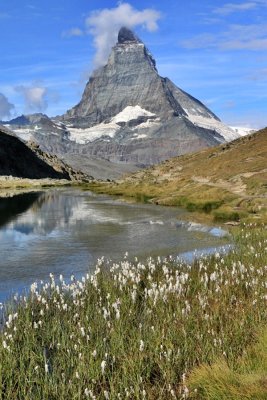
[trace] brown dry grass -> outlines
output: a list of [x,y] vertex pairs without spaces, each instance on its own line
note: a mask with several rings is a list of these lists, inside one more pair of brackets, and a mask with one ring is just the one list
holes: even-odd
[[92,189],[98,192],[133,197],[139,200],[149,201],[160,204],[186,207],[190,211],[204,212],[216,220],[221,221],[246,219],[253,220],[262,219],[267,221],[267,128],[253,134],[229,143],[195,153],[174,158],[152,167],[127,176],[123,179],[114,183],[98,183],[93,185]]

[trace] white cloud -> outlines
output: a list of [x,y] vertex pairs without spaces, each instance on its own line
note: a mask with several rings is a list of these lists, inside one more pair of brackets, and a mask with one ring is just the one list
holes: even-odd
[[14,105],[15,104],[10,103],[7,98],[4,94],[0,93],[0,118],[10,118],[11,116],[11,111],[15,108]]
[[119,29],[123,26],[125,26],[132,29],[138,26],[141,26],[151,32],[155,31],[158,27],[157,23],[161,16],[159,12],[153,9],[144,9],[140,11],[134,8],[128,3],[120,3],[117,7],[108,9],[108,8],[95,11],[92,12],[86,20],[86,24],[87,32],[93,35],[94,39],[94,44],[96,48],[96,54],[94,59],[94,63],[96,67],[104,65],[107,60],[108,55],[112,47],[116,42]]
[[257,8],[259,4],[258,2],[246,2],[244,3],[237,4],[233,3],[228,3],[220,7],[213,10],[213,13],[220,15],[228,15],[234,13],[234,12],[245,11]]
[[251,112],[232,113],[231,110],[228,113],[227,110],[224,114],[224,122],[231,126],[241,127],[245,127],[253,129],[260,129],[266,127],[267,127],[267,123],[266,116],[263,112],[255,110],[251,110]]
[[204,34],[199,34],[192,37],[188,39],[181,41],[180,43],[184,48],[191,49],[196,49],[205,48],[216,47],[216,42],[218,38],[217,35],[208,33],[202,33]]
[[246,41],[238,40],[232,40],[226,41],[221,44],[221,49],[226,50],[249,50],[253,51],[262,50],[267,50],[267,38],[265,39],[258,39]]
[[66,31],[65,30],[62,34],[62,37],[79,37],[84,35],[84,32],[79,28],[71,28],[70,30]]
[[211,48],[215,48],[221,50],[249,50],[254,51],[267,49],[267,24],[259,24],[241,25],[235,24],[237,25],[229,25],[228,30],[224,32],[220,32],[216,34],[208,34],[204,33],[183,41],[181,44],[184,47],[190,49]]
[[29,111],[36,111],[40,112],[45,110],[47,107],[47,88],[43,86],[40,84],[34,84],[31,86],[20,85],[16,87],[15,86],[15,90],[23,95],[25,101],[26,109]]

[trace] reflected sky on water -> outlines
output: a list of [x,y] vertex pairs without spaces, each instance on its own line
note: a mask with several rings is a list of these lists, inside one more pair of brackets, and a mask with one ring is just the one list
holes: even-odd
[[227,241],[219,236],[208,233],[209,229],[179,222],[185,212],[176,208],[156,206],[144,204],[130,204],[105,196],[101,196],[75,189],[54,189],[36,193],[29,193],[8,198],[0,198],[0,301],[4,300],[9,296],[26,288],[35,280],[46,280],[51,272],[57,276],[62,273],[67,279],[73,272],[77,277],[85,273],[94,266],[97,259],[103,256],[114,261],[122,259],[127,251],[130,258],[136,256],[143,259],[149,256],[161,256],[174,255],[208,247],[220,246]]

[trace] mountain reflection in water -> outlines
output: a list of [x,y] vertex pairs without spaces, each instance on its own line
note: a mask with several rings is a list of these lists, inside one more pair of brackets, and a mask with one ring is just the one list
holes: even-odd
[[0,228],[16,217],[17,215],[21,214],[26,211],[31,207],[34,202],[36,202],[40,195],[40,192],[34,192],[26,194],[19,194],[15,196],[11,197],[0,197]]
[[156,206],[143,204],[130,204],[118,201],[106,196],[99,196],[76,189],[54,189],[39,193],[29,193],[0,201],[0,220],[2,225],[0,229],[0,302],[11,294],[29,286],[33,281],[42,279],[46,280],[50,272],[56,275],[62,274],[67,278],[73,273],[78,276],[85,273],[94,266],[98,258],[104,256],[115,261],[122,258],[127,251],[131,259],[135,256],[142,259],[148,256],[162,256],[222,245],[227,241],[219,237],[215,237],[203,231],[192,231],[185,226],[177,224],[177,218],[185,212],[176,208]]

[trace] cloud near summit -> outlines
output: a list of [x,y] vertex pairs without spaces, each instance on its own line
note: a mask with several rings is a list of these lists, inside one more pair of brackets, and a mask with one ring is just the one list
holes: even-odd
[[118,31],[123,25],[129,28],[134,28],[141,25],[150,32],[157,30],[158,27],[157,22],[161,16],[159,12],[153,9],[144,9],[140,11],[134,8],[128,3],[121,3],[116,8],[104,9],[92,12],[86,20],[86,25],[88,32],[94,36],[94,44],[96,48],[96,54],[94,59],[94,63],[96,67],[104,64],[107,60],[107,58],[112,46],[116,43]]
[[[94,11],[87,17],[85,22],[86,28],[86,33],[93,35],[93,39],[96,52],[94,59],[94,66],[98,67],[105,64],[108,56],[112,47],[116,42],[119,29],[123,26],[125,26],[131,29],[140,26],[151,32],[157,30],[158,26],[158,21],[161,17],[161,13],[155,9],[147,8],[142,10],[138,10],[128,3],[120,3],[116,8],[107,8]],[[74,36],[73,32],[79,29],[79,33],[81,31],[78,27],[64,34],[64,36]]]

